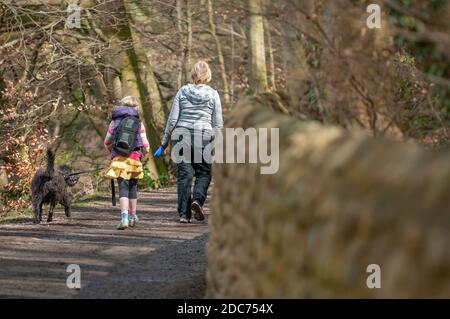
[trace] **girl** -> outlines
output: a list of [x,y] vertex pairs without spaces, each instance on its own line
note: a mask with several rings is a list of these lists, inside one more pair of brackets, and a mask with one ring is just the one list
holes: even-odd
[[138,220],[136,212],[137,204],[137,180],[143,178],[143,171],[141,161],[149,152],[150,146],[146,134],[144,126],[141,121],[139,130],[136,135],[135,148],[133,152],[127,157],[119,155],[113,148],[114,134],[122,119],[129,117],[135,117],[139,119],[139,113],[137,109],[138,105],[138,99],[132,96],[126,96],[120,101],[120,105],[114,109],[112,116],[112,120],[109,126],[104,142],[105,147],[111,152],[111,162],[109,170],[105,176],[112,179],[118,179],[120,198],[121,219],[117,229],[123,230],[129,227],[134,227]]
[[[191,139],[188,143],[192,148],[191,155],[197,152],[203,152],[204,145],[197,147],[191,141],[195,140],[194,134],[201,134],[202,143],[207,144],[211,141],[210,139],[213,128],[222,128],[223,124],[221,103],[219,95],[217,91],[206,84],[212,80],[211,71],[207,62],[203,61],[198,61],[191,70],[190,77],[191,83],[184,86],[179,90],[174,100],[172,108],[167,123],[163,139],[161,145],[154,155],[156,157],[160,157],[164,152],[168,145],[172,133],[175,129],[190,132]],[[176,164],[177,170],[177,179],[178,211],[181,223],[189,223],[193,214],[195,219],[200,220],[204,219],[203,211],[202,207],[206,199],[207,191],[211,181],[211,163],[207,163],[201,155],[201,162],[196,162],[193,156]],[[191,193],[192,180],[195,175],[195,181],[192,198]],[[186,141],[178,140],[173,143],[186,143]]]

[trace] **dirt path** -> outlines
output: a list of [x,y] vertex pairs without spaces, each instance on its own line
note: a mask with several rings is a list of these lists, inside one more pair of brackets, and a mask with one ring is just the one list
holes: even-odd
[[[29,222],[23,223],[0,225],[0,297],[51,298],[198,298],[204,297],[205,283],[205,246],[207,238],[207,221],[184,225],[178,223],[176,208],[176,191],[172,188],[140,194],[139,223],[136,228],[122,231],[114,229],[118,222],[118,208],[112,208],[108,197],[92,200],[86,207],[73,209],[72,219],[67,220],[60,208],[55,212],[54,221],[50,224],[35,225]],[[67,274],[66,269],[69,264],[78,264],[81,269],[81,289],[69,289],[66,285]]]

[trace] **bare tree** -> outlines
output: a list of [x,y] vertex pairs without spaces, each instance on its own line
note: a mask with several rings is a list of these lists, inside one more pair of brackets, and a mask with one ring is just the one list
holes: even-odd
[[212,0],[208,0],[208,18],[210,29],[210,31],[216,45],[220,68],[223,86],[224,98],[225,103],[228,104],[230,103],[229,92],[228,82],[224,58],[222,50],[222,46],[220,41],[217,35],[216,28],[216,24],[214,20],[214,11],[213,7]]
[[249,27],[248,34],[249,38],[250,60],[250,83],[251,91],[255,93],[262,93],[268,91],[267,71],[266,64],[266,58],[264,39],[264,25],[262,0],[248,0]]

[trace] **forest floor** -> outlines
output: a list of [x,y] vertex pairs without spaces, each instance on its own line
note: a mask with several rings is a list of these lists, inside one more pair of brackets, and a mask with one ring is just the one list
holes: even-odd
[[[53,222],[36,225],[29,221],[0,224],[0,297],[27,298],[203,298],[205,291],[205,248],[208,230],[207,224],[208,214],[207,206],[205,221],[188,224],[178,224],[176,191],[173,187],[164,190],[141,192],[138,207],[139,222],[136,227],[121,231],[115,229],[119,219],[118,207],[111,207],[110,197],[104,196],[94,198],[72,209],[72,218],[66,219],[61,208],[55,211]],[[81,270],[81,289],[69,289],[65,283],[70,273],[66,271],[69,264],[78,264]]]

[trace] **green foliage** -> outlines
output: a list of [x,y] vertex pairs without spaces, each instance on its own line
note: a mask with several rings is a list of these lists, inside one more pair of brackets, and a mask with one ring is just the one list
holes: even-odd
[[138,182],[138,186],[142,189],[146,189],[150,188],[153,189],[157,189],[162,187],[167,186],[170,184],[170,180],[169,176],[165,175],[160,175],[156,180],[152,178],[150,171],[145,165],[143,168],[144,174],[144,178],[139,180]]
[[4,189],[0,191],[0,205],[5,208],[8,206],[9,202],[14,201],[21,199],[27,202],[30,202],[30,198],[29,194],[24,193],[22,190],[14,190]]
[[33,212],[31,208],[25,208],[20,210],[8,212],[7,214],[0,214],[0,224],[5,223],[20,223],[29,222],[33,221]]
[[58,152],[58,153],[55,160],[56,164],[59,165],[65,164],[71,162],[73,159],[74,158],[73,153],[71,150],[62,150]]
[[413,94],[411,87],[408,84],[405,80],[401,79],[397,81],[397,87],[400,98],[405,99],[409,99]]
[[309,82],[308,85],[308,91],[307,93],[309,101],[312,104],[317,104],[319,100],[324,99],[325,99],[326,96],[324,90],[316,85],[314,82]]
[[[450,63],[441,50],[433,43],[422,41],[415,41],[398,35],[395,40],[396,44],[413,57],[417,66],[424,74],[448,79],[450,76]],[[431,21],[438,15],[440,10],[444,9],[448,4],[449,0],[432,0],[428,2],[424,2],[416,0],[398,0],[398,2],[412,12],[420,12],[420,17]],[[400,28],[404,28],[414,32],[418,32],[418,21],[415,17],[403,15],[395,12],[390,13],[393,24]],[[434,89],[436,100],[435,105],[440,107],[441,110],[447,110],[447,114],[450,116],[449,110],[450,104],[450,88],[440,85]]]
[[85,103],[85,96],[83,91],[75,91],[74,93],[73,91],[73,96],[76,102],[77,101],[79,103]]
[[[6,87],[6,85],[2,78],[0,76],[0,92],[2,92]],[[0,95],[0,106],[4,106],[3,105],[5,102],[1,94]]]
[[317,43],[311,40],[307,39],[305,40],[304,49],[308,64],[314,69],[318,69],[321,65],[321,61],[320,56],[322,52],[322,47]]

